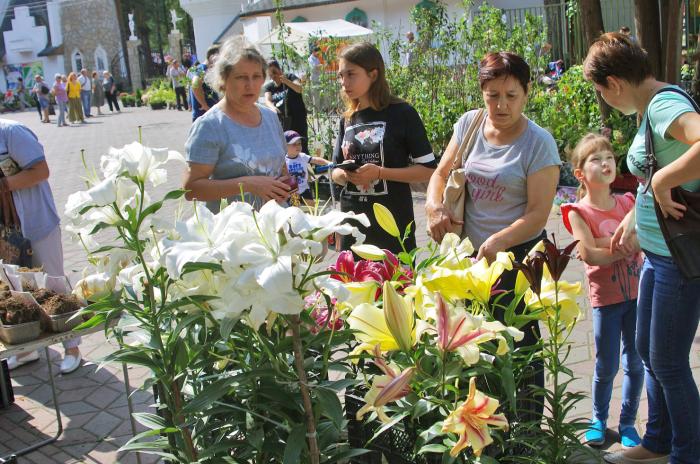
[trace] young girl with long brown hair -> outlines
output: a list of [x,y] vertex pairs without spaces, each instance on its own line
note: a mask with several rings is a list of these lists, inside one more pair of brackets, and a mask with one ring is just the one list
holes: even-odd
[[[398,241],[379,227],[373,212],[373,204],[377,202],[387,207],[395,217],[399,230],[403,232],[414,219],[410,182],[427,182],[437,164],[422,121],[414,108],[392,94],[386,79],[384,61],[378,49],[370,43],[356,43],[344,49],[340,55],[338,76],[342,87],[342,96],[346,103],[346,110],[341,120],[339,133],[334,152],[334,161],[338,164],[351,159],[360,167],[353,171],[335,169],[332,175],[334,182],[344,186],[341,196],[341,210],[367,214],[371,222],[370,227],[360,227],[360,231],[366,235],[365,242],[395,252],[402,251]],[[409,250],[416,247],[414,226],[405,246]],[[340,248],[347,251],[353,243],[352,238],[343,237]]]

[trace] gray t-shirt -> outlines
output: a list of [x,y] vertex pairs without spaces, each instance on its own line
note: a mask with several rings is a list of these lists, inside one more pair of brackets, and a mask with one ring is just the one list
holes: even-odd
[[[209,179],[230,179],[247,176],[265,176],[276,177],[281,175],[285,166],[286,144],[279,119],[274,111],[257,104],[262,116],[261,123],[256,127],[248,127],[238,124],[230,118],[216,105],[193,123],[185,146],[187,162],[214,165],[214,170]],[[246,193],[244,200],[258,208],[262,205],[262,199]],[[214,214],[219,211],[220,201],[207,201],[207,206]],[[240,200],[240,195],[228,198],[229,202]]]
[[[479,130],[477,138],[465,165],[467,177],[468,195],[465,205],[465,221],[463,235],[469,237],[475,248],[479,247],[492,235],[502,230],[524,215],[527,204],[527,177],[532,174],[546,167],[561,164],[556,143],[552,135],[528,119],[528,128],[510,145],[496,146],[489,143],[484,136],[484,122]],[[473,110],[463,115],[453,127],[459,145],[477,111]],[[526,240],[537,238],[541,231]]]
[[[31,187],[16,190],[12,192],[13,198],[20,222],[23,235],[31,241],[43,239],[56,228],[60,221],[48,181],[44,180]],[[35,134],[29,129],[20,123],[5,119],[0,119],[0,161],[5,161],[9,158],[14,161],[19,169],[26,169],[40,162],[45,160],[44,151]]]

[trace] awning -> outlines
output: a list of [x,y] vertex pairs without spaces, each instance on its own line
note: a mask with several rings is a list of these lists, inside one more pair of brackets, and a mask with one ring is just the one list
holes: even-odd
[[294,47],[300,55],[305,56],[309,54],[309,42],[316,38],[340,38],[361,37],[370,35],[374,32],[370,29],[349,22],[341,19],[336,20],[304,22],[286,23],[284,26],[285,30],[284,35],[280,38],[280,26],[276,27],[265,37],[256,43],[259,46],[269,46],[282,43],[282,38],[287,45]]

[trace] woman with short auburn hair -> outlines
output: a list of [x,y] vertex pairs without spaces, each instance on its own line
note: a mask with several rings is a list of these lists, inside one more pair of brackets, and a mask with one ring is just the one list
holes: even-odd
[[[696,464],[700,462],[700,397],[690,367],[689,356],[700,318],[700,281],[689,281],[683,276],[673,260],[663,237],[656,215],[654,201],[659,204],[662,214],[677,219],[683,216],[685,207],[673,201],[670,189],[679,186],[692,191],[700,190],[700,115],[696,113],[690,97],[677,86],[658,81],[652,73],[647,54],[635,41],[621,33],[606,33],[593,43],[584,62],[584,74],[608,104],[625,114],[639,114],[642,121],[627,154],[629,170],[640,180],[635,207],[624,219],[611,239],[611,251],[638,241],[645,255],[639,285],[636,346],[645,366],[648,404],[648,420],[642,444],[624,452],[603,456],[607,462],[624,464],[649,463]],[[650,188],[645,189],[650,177],[646,165],[645,140],[647,129],[649,121],[659,170],[653,175]]]
[[[468,237],[477,251],[477,259],[486,258],[492,262],[498,252],[513,252],[516,260],[521,261],[526,255],[545,235],[544,229],[551,209],[559,177],[560,156],[554,138],[523,114],[530,88],[530,67],[521,56],[506,52],[487,54],[480,63],[479,78],[486,114],[477,131],[476,140],[464,166],[458,166],[466,169],[468,194],[465,202],[464,221],[458,221],[442,203],[447,180],[454,163],[460,161],[459,148],[470,126],[479,113],[477,109],[465,113],[454,126],[454,133],[445,153],[430,180],[425,207],[428,227],[433,239],[440,241],[445,234],[456,227],[461,228],[461,238]],[[539,421],[543,411],[542,398],[533,398],[532,391],[526,386],[534,384],[544,388],[544,375],[542,363],[533,362],[530,376],[521,382],[518,395],[520,411],[519,421]],[[537,321],[532,321],[522,327],[525,337],[517,346],[531,346],[538,342],[540,331]],[[513,290],[517,272],[507,271],[502,275],[500,287],[507,290]],[[510,292],[501,298],[500,304],[508,305],[514,295]],[[504,322],[503,311],[496,310],[495,317]],[[525,311],[522,302],[516,311]]]

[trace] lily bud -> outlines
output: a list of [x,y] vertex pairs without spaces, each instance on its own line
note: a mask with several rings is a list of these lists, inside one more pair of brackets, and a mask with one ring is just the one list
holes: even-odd
[[396,341],[401,350],[408,351],[413,345],[415,341],[414,322],[413,312],[411,306],[397,293],[390,281],[385,281],[383,285],[383,305],[385,320],[390,332]]

